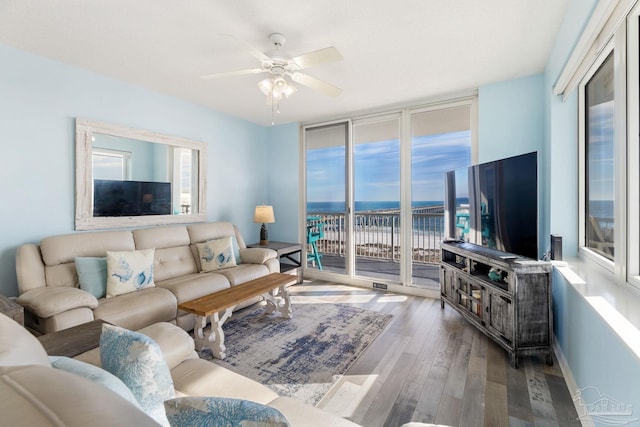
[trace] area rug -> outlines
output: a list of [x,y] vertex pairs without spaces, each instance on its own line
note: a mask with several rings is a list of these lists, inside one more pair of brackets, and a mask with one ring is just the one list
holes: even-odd
[[393,316],[342,304],[302,301],[293,296],[292,301],[293,314],[291,320],[283,319],[278,313],[263,317],[264,307],[254,306],[234,313],[223,326],[227,356],[224,360],[214,359],[209,348],[199,352],[201,358],[211,361],[242,375],[264,384],[282,396],[296,398],[314,406],[384,329]]

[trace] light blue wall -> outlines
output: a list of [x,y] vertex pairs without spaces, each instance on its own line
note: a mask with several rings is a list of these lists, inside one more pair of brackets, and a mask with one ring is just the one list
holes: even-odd
[[546,152],[544,144],[545,128],[545,96],[544,75],[539,74],[483,86],[478,89],[478,147],[480,163],[531,152],[538,151],[539,197],[539,222],[538,226],[539,244],[539,258],[547,249],[549,238],[548,217],[544,214],[547,210],[544,192],[547,173],[546,162]]
[[[554,332],[556,343],[560,346],[579,390],[588,388],[590,394],[584,399],[588,403],[595,402],[599,397],[597,393],[606,395],[623,403],[632,405],[634,417],[638,417],[640,405],[640,393],[637,388],[640,377],[640,362],[635,354],[623,343],[591,305],[556,270],[553,275]],[[604,426],[613,424],[599,421],[594,419],[596,426]],[[578,390],[569,390],[572,397],[576,396]],[[621,417],[616,422],[628,419]]]
[[273,206],[276,223],[269,225],[269,235],[271,240],[290,242],[302,242],[298,236],[298,215],[300,183],[299,176],[299,164],[301,143],[299,136],[299,125],[294,123],[268,128],[268,162],[269,166],[268,189],[268,202]]
[[12,48],[0,44],[0,141],[3,151],[0,161],[0,178],[3,202],[0,206],[0,293],[16,296],[15,253],[17,246],[27,242],[37,242],[45,236],[74,232],[75,143],[74,119],[80,117],[113,123],[206,142],[208,147],[207,200],[207,216],[209,220],[230,220],[237,224],[247,237],[254,231],[253,208],[267,198],[267,130],[263,127],[199,106]]
[[482,86],[478,90],[478,134],[479,162],[482,163],[529,152],[542,150],[544,139],[544,81],[542,73],[530,76]]
[[577,90],[570,93],[566,100],[552,94],[552,90],[597,3],[597,0],[571,0],[549,58],[545,72],[545,91],[547,112],[545,144],[549,153],[548,162],[549,174],[546,194],[549,200],[550,233],[561,235],[563,239],[563,255],[576,256],[578,243],[578,231],[576,218],[578,217],[578,156],[577,147],[578,133]]

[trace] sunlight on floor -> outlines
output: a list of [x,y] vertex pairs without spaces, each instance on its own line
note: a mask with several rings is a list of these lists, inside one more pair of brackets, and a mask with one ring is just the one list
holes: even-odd
[[[302,296],[302,298],[316,298],[312,300],[295,300],[295,304],[332,304],[344,302],[344,296],[319,295],[315,297]],[[375,300],[376,295],[350,295],[348,304],[356,304],[367,303]],[[296,297],[296,294],[292,292],[291,295]]]
[[341,378],[323,398],[316,406],[317,407],[346,418],[354,416],[358,407],[376,382],[379,375],[375,374],[369,375],[346,375]]

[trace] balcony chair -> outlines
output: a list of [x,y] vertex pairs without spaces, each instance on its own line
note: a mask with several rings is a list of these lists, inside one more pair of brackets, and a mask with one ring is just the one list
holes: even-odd
[[320,258],[323,256],[318,251],[316,242],[324,237],[324,223],[321,221],[322,217],[307,217],[307,243],[312,250],[307,252],[307,261],[315,262],[317,266],[318,270],[322,271],[323,269]]

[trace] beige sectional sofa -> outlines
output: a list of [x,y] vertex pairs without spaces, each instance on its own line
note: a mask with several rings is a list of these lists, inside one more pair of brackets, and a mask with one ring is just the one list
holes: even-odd
[[[229,222],[211,222],[180,226],[161,226],[131,230],[82,232],[44,238],[39,244],[26,244],[18,248],[16,255],[16,268],[19,290],[18,302],[25,307],[25,325],[43,334],[63,329],[96,319],[101,319],[133,331],[158,322],[171,322],[188,331],[194,328],[194,315],[177,310],[177,304],[280,270],[276,252],[265,248],[247,248],[238,228]],[[154,262],[154,276],[155,286],[115,297],[99,299],[79,288],[78,276],[74,261],[76,257],[104,257],[107,251],[127,251],[151,249],[155,249]],[[232,235],[242,260],[237,266],[209,272],[201,272],[201,266],[196,244]],[[238,309],[256,302],[257,298],[238,305]]]
[[[52,367],[43,348],[35,337],[7,316],[0,314],[0,404],[1,424],[13,426],[149,426],[158,425],[140,409],[109,389],[84,377]],[[249,400],[276,408],[285,416],[292,427],[306,426],[353,427],[354,423],[293,399],[281,397],[267,387],[210,362],[198,358],[193,341],[185,331],[169,323],[162,322],[143,328],[140,332],[150,337],[159,345],[172,377],[176,396],[213,396]],[[98,348],[76,357],[83,361],[100,367],[100,354]]]

